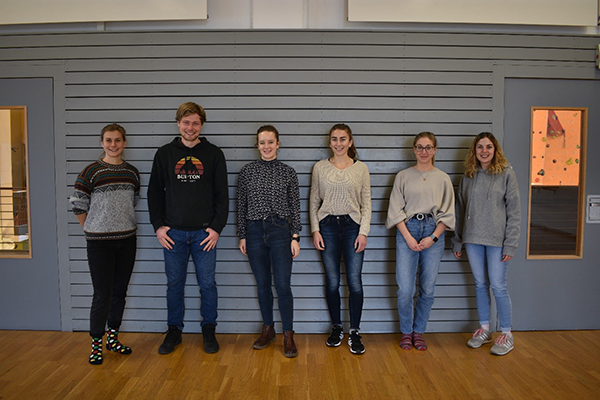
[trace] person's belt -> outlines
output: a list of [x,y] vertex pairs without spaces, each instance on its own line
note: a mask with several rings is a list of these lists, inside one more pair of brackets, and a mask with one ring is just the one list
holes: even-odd
[[425,219],[427,217],[434,217],[430,214],[418,213],[411,218],[414,218],[420,221]]

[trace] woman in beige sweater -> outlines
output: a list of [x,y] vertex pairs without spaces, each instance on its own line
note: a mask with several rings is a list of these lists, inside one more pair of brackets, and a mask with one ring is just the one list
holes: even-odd
[[[413,346],[418,350],[427,350],[427,345],[423,337],[434,300],[434,292],[437,275],[444,248],[444,234],[447,229],[454,230],[454,192],[451,181],[448,175],[434,166],[434,160],[437,147],[437,140],[434,134],[429,132],[421,132],[414,138],[413,150],[417,160],[416,165],[401,171],[396,176],[390,200],[386,228],[397,227],[396,250],[396,277],[399,288],[398,293],[398,310],[402,335],[400,347],[405,350],[410,350]],[[416,290],[415,285],[418,270],[419,272],[419,293],[415,308],[413,304],[413,298]]]
[[359,332],[363,303],[362,268],[368,233],[370,229],[371,211],[371,202],[370,179],[368,167],[358,159],[350,127],[344,124],[337,124],[332,127],[329,134],[329,141],[333,157],[317,162],[313,168],[310,198],[310,209],[311,229],[314,247],[320,252],[325,272],[326,298],[332,323],[331,333],[326,343],[331,347],[339,346],[343,338],[343,331],[341,317],[340,281],[341,259],[343,253],[349,293],[350,326],[348,343],[352,354],[362,354],[365,350]]

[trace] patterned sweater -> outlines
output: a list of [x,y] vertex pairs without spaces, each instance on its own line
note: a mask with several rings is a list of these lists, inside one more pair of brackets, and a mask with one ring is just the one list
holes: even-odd
[[371,212],[371,192],[369,171],[366,164],[358,160],[351,166],[342,170],[334,166],[327,158],[316,163],[313,168],[310,196],[310,212],[311,232],[319,231],[319,221],[330,215],[349,215],[352,220],[360,225],[359,233],[368,236],[370,230]]
[[140,176],[138,170],[132,165],[126,162],[119,165],[114,165],[98,160],[85,168],[79,175],[76,181],[74,194],[69,198],[75,215],[88,213],[84,224],[84,230],[87,240],[112,240],[128,238],[134,235],[137,229],[135,213],[135,206],[139,198],[140,188]]
[[294,169],[278,160],[267,161],[257,160],[246,165],[242,168],[238,177],[237,192],[237,232],[240,239],[244,239],[246,235],[246,225],[248,220],[260,220],[272,216],[276,216],[290,221],[291,235],[297,234],[301,231],[300,214],[300,200],[298,178]]

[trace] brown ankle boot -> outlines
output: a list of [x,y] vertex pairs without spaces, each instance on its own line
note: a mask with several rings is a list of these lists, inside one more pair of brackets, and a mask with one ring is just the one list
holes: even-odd
[[253,347],[255,349],[260,350],[265,348],[271,343],[275,340],[276,334],[273,325],[263,325],[261,336],[254,342]]
[[294,333],[293,329],[292,331],[285,331],[284,334],[284,356],[288,358],[292,358],[297,357],[298,353],[293,337]]

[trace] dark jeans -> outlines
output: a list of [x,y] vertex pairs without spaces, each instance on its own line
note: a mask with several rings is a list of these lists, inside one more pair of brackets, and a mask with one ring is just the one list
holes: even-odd
[[201,301],[200,312],[202,319],[201,326],[208,324],[217,325],[218,309],[218,295],[215,278],[216,260],[216,247],[209,251],[204,251],[200,243],[209,235],[205,230],[189,231],[178,230],[173,228],[168,231],[168,235],[175,243],[171,250],[163,249],[165,261],[165,271],[167,278],[167,304],[168,318],[167,322],[169,326],[174,326],[183,331],[185,309],[184,292],[189,260],[191,254],[194,263],[197,282],[200,287]]
[[364,297],[362,282],[362,272],[364,252],[356,253],[354,243],[359,233],[360,226],[347,215],[336,216],[330,215],[319,222],[319,229],[326,249],[320,252],[325,271],[326,285],[326,298],[332,324],[341,326],[341,305],[340,290],[341,258],[343,253],[346,274],[346,279],[349,292],[350,329],[359,329],[361,319]]
[[129,238],[116,240],[87,240],[87,250],[88,262],[94,290],[90,314],[90,337],[103,337],[107,321],[110,328],[119,329],[122,319],[128,286],[134,265],[136,253],[136,235]]
[[246,248],[249,262],[257,284],[259,304],[264,325],[273,325],[273,295],[271,285],[271,269],[275,287],[277,292],[279,309],[284,331],[291,331],[293,327],[293,296],[291,288],[292,257],[291,250],[291,234],[289,224],[286,220],[275,217],[271,217],[265,220],[247,221]]

